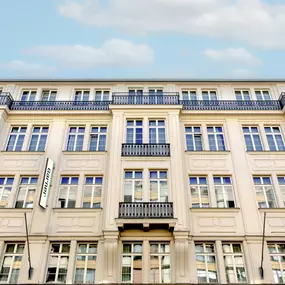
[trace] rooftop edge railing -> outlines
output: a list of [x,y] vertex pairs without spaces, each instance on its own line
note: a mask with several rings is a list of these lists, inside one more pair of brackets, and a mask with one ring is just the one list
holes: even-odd
[[179,100],[179,93],[175,92],[161,93],[161,95],[150,93],[146,93],[133,95],[128,93],[113,93],[112,100],[110,101],[14,101],[13,98],[9,92],[2,92],[0,95],[0,105],[5,105],[11,110],[69,110],[108,110],[110,104],[119,105],[182,105],[183,110],[282,110],[285,105],[285,92],[282,92],[278,100],[266,100],[262,101],[254,100],[241,101],[233,100]]
[[136,218],[172,218],[174,217],[173,212],[173,203],[171,202],[120,202],[119,205],[119,218],[135,219]]
[[148,143],[140,144],[133,144],[126,143],[122,144],[122,156],[170,156],[170,144],[165,143],[155,144]]

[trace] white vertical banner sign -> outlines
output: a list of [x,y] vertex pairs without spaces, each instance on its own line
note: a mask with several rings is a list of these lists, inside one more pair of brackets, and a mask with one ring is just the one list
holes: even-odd
[[44,175],[40,198],[39,202],[39,206],[40,206],[45,209],[46,209],[48,198],[49,191],[50,189],[53,171],[54,165],[54,161],[49,158],[47,158],[47,160]]

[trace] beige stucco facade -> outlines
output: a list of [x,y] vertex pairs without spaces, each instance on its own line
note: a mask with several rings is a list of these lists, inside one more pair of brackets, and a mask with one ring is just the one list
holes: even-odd
[[[186,110],[182,104],[112,104],[105,110],[49,110],[33,109],[13,110],[5,104],[0,106],[0,177],[14,177],[5,208],[0,208],[0,261],[2,266],[6,243],[26,243],[19,269],[18,283],[46,283],[51,243],[70,243],[66,280],[67,284],[74,284],[77,249],[78,243],[97,243],[96,266],[96,283],[122,283],[122,266],[123,244],[127,242],[142,244],[142,274],[141,283],[153,283],[150,271],[150,243],[165,243],[170,245],[170,283],[198,283],[195,243],[209,243],[214,244],[218,283],[227,283],[223,245],[227,243],[241,244],[247,284],[275,283],[267,243],[285,244],[285,203],[278,177],[285,176],[285,151],[271,151],[264,127],[269,126],[278,126],[285,137],[285,107],[278,110],[259,109],[243,110]],[[182,99],[182,91],[194,89],[200,101],[204,90],[215,90],[218,100],[236,100],[235,90],[248,90],[252,100],[256,100],[256,90],[268,90],[272,100],[277,101],[285,88],[285,81],[162,81],[19,81],[0,81],[1,96],[9,92],[15,101],[20,101],[23,90],[36,90],[36,101],[40,101],[43,90],[57,90],[56,101],[74,101],[75,90],[90,90],[89,100],[94,100],[95,90],[109,90],[109,100],[119,92],[127,92],[131,89],[140,89],[147,93],[151,89],[161,89],[165,92],[176,92]],[[119,217],[119,203],[124,201],[124,173],[128,171],[142,171],[142,202],[150,202],[150,171],[167,171],[168,202],[173,203],[173,217],[155,218],[149,217],[125,218]],[[122,144],[126,143],[126,120],[142,120],[142,137],[145,144],[149,144],[149,120],[161,120],[165,122],[165,141],[170,144],[170,156],[122,156]],[[82,208],[85,176],[103,176],[100,208]],[[78,183],[74,208],[57,208],[61,176],[78,176]],[[15,208],[19,193],[20,178],[24,176],[38,177],[33,208]],[[276,203],[274,208],[259,208],[253,177],[270,177]],[[207,177],[209,207],[193,207],[189,183],[189,177]],[[231,177],[235,207],[219,207],[215,191],[214,177]],[[47,158],[53,159],[55,165],[46,210],[39,206],[43,177]],[[105,126],[107,130],[105,151],[89,151],[90,131],[93,126]],[[247,151],[242,126],[258,126],[263,151]],[[44,151],[29,151],[33,126],[48,126],[48,134]],[[186,126],[200,126],[203,151],[187,151],[185,132]],[[12,126],[27,126],[21,151],[5,151]],[[69,126],[81,126],[85,128],[82,151],[67,151]],[[225,151],[210,151],[207,127],[222,126],[225,146]],[[27,213],[31,263],[33,270],[32,279],[28,279],[28,250],[26,240],[24,213]],[[264,212],[268,214],[265,222],[264,277],[262,281],[259,270],[261,259]]]

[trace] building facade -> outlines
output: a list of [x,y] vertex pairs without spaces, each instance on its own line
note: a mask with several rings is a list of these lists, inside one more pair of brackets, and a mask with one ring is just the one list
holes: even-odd
[[1,80],[0,88],[0,283],[189,283],[245,283],[254,284],[285,283],[285,85],[285,80],[261,81],[112,80]]

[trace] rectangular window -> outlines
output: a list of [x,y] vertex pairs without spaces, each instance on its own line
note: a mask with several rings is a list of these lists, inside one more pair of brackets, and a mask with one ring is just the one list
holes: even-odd
[[235,94],[236,100],[241,101],[250,101],[251,99],[250,95],[249,90],[235,90]]
[[272,268],[274,280],[275,283],[285,284],[285,244],[281,243],[282,244],[275,244],[269,243],[268,245],[268,249],[270,257]]
[[103,183],[103,177],[101,176],[87,176],[86,178],[85,176],[85,181],[83,199],[83,208],[100,208],[101,206],[101,199]]
[[142,171],[125,171],[124,176],[124,202],[142,202],[143,200],[143,185],[142,187],[143,181],[143,176]]
[[211,127],[207,127],[209,146],[209,147],[211,151],[225,151],[226,149],[223,131],[223,127],[221,126],[209,126]]
[[6,151],[21,151],[22,149],[23,144],[27,128],[26,126],[24,127],[12,127],[9,135],[8,142],[6,147]]
[[142,283],[142,243],[138,242],[139,243],[134,243],[124,242],[123,244],[122,261],[122,282],[127,283]]
[[267,126],[263,128],[265,129],[265,131],[269,146],[270,151],[285,151],[285,147],[283,137],[279,126]]
[[91,283],[95,283],[96,270],[97,248],[97,244],[95,243],[79,243],[77,249],[76,264],[75,275],[75,279],[74,283],[78,284]]
[[149,143],[157,144],[162,143],[166,143],[165,125],[165,121],[163,120],[150,120],[149,123]]
[[258,127],[256,127],[244,126],[243,128],[242,126],[245,141],[246,145],[247,151],[262,151],[263,149],[260,136]]
[[142,144],[143,142],[143,121],[141,120],[127,120],[126,133],[126,143],[131,144]]
[[196,90],[183,90],[182,93],[182,100],[197,100],[197,95]]
[[90,91],[88,90],[76,90],[75,93],[74,101],[89,101],[89,95]]
[[170,244],[168,243],[159,243],[151,242],[150,245],[150,282],[153,283],[170,283],[171,281],[171,272],[170,251]]
[[163,95],[163,89],[159,88],[150,88],[149,91],[149,95]]
[[149,172],[150,176],[150,202],[168,202],[168,178],[167,171],[163,171],[159,170],[161,171],[151,171]]
[[201,151],[203,150],[202,141],[202,136],[201,127],[197,126],[188,126],[190,127],[185,127],[186,139],[186,147],[187,151]]
[[216,197],[217,207],[220,208],[234,208],[235,206],[235,202],[234,197],[233,188],[231,180],[231,177],[227,176],[215,176],[213,177],[214,181],[215,193]]
[[262,100],[260,101],[267,100],[271,100],[271,96],[269,90],[255,90],[256,100]]
[[217,92],[214,90],[202,90],[202,100],[208,101],[217,100]]
[[24,176],[20,178],[20,183],[18,192],[18,196],[16,201],[15,208],[33,208],[35,195],[37,189],[38,177],[30,176]]
[[18,280],[21,264],[22,259],[25,245],[24,243],[6,243],[4,253],[1,269],[0,276],[0,283],[9,283],[16,284]]
[[24,90],[23,92],[22,90],[21,101],[35,101],[35,99],[37,91],[35,90]]
[[259,208],[276,208],[277,204],[275,195],[273,187],[271,182],[271,178],[268,176],[263,176],[259,177],[253,177],[253,181],[255,186],[256,195]]
[[285,206],[285,176],[278,176],[278,179],[279,187],[282,197],[283,203],[284,208]]
[[209,201],[209,194],[208,190],[207,177],[203,177],[203,176],[200,177],[190,176],[189,179],[191,198],[191,204],[193,208],[208,208],[210,204]]
[[62,176],[60,185],[59,190],[59,195],[58,199],[57,208],[75,208],[76,201],[78,188],[78,182],[79,178],[76,176]]
[[67,145],[67,151],[82,151],[84,139],[85,127],[80,127],[72,126],[74,127],[69,127],[69,131]]
[[215,247],[213,243],[195,243],[196,261],[197,272],[198,280],[199,283],[218,283],[218,275],[216,262]]
[[143,95],[143,89],[137,88],[139,89],[135,88],[131,88],[133,89],[129,89],[129,95],[134,95],[132,96],[137,95]]
[[41,127],[37,126],[38,127],[33,127],[30,143],[29,147],[29,151],[45,151],[46,143],[49,127],[43,126],[45,127]]
[[89,150],[92,151],[105,151],[106,149],[106,143],[107,127],[93,127],[91,128],[90,139],[90,143]]
[[51,244],[49,256],[48,266],[46,279],[46,283],[66,283],[66,280],[68,265],[70,249],[70,243],[54,243],[52,244]]
[[95,101],[109,101],[109,97],[110,91],[108,90],[95,90]]
[[0,208],[6,208],[8,205],[8,200],[12,190],[12,186],[14,181],[14,178],[12,177],[0,177]]
[[237,243],[223,243],[222,246],[223,248],[223,252],[225,268],[227,281],[229,283],[240,283],[247,282],[247,279],[245,267],[243,255],[241,244]]
[[42,93],[42,101],[56,101],[57,91],[58,90],[43,90]]

